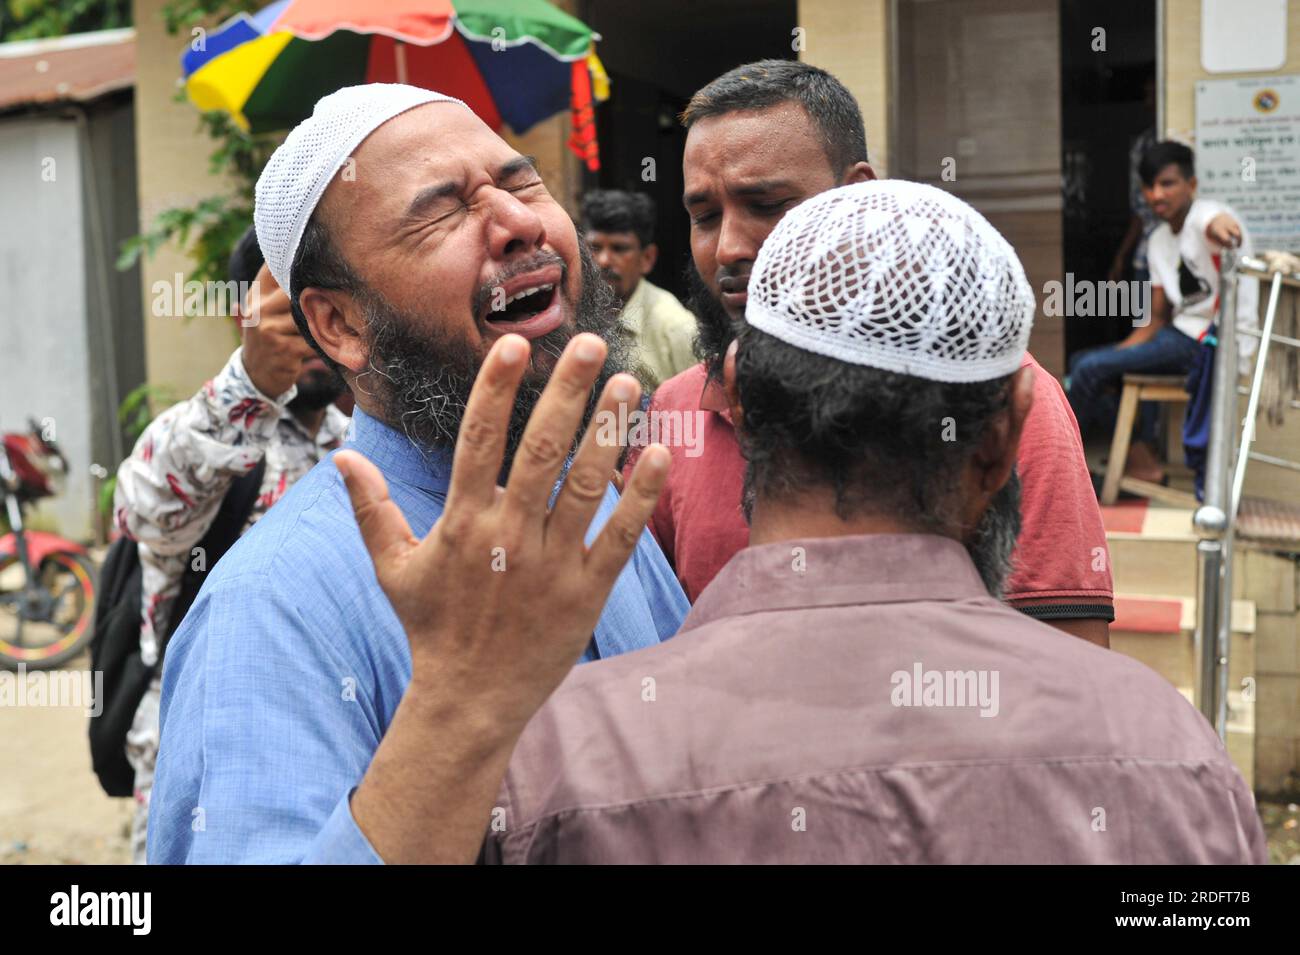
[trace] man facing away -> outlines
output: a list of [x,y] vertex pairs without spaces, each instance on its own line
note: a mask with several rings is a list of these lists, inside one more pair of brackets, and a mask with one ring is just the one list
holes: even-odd
[[[273,156],[258,182],[255,217],[260,244],[277,282],[289,292],[298,329],[352,388],[357,402],[348,443],[378,464],[406,521],[420,534],[435,524],[448,501],[451,455],[474,377],[491,342],[509,333],[530,342],[532,358],[514,403],[508,460],[565,457],[566,448],[524,443],[521,427],[559,356],[582,329],[585,347],[599,352],[600,380],[636,383],[614,373],[624,362],[617,303],[582,247],[571,219],[549,194],[532,161],[514,151],[459,101],[409,86],[374,84],[343,89],[322,99]],[[430,670],[410,646],[374,577],[337,470],[322,461],[216,567],[168,649],[161,700],[162,741],[149,829],[150,862],[316,862],[345,857],[359,838],[347,808],[378,752],[420,753],[416,767],[439,757],[424,744],[447,686],[460,680],[455,668]],[[588,630],[582,657],[589,661],[657,643],[675,633],[688,607],[654,540],[644,533],[628,541],[629,561]],[[582,487],[593,537],[612,514],[619,495],[605,479]],[[515,565],[514,536],[505,532],[483,559],[503,574]],[[568,594],[561,587],[531,609],[544,615]]]
[[[234,481],[265,461],[260,487],[243,530],[254,525],[293,484],[340,443],[349,421],[333,404],[344,387],[300,335],[292,317],[288,297],[265,269],[252,225],[231,254],[229,279],[250,290],[250,301],[240,306],[239,318],[243,342],[219,373],[189,400],[170,407],[150,423],[120,468],[115,493],[115,520],[121,532],[138,542],[142,573],[141,656],[147,667],[157,665],[164,636],[179,623],[171,614],[195,546],[204,539]],[[146,828],[159,739],[158,711],[162,685],[160,670],[147,687],[127,737],[127,755],[135,771],[135,813],[132,829],[133,862],[146,862]]]
[[[746,314],[747,282],[761,245],[784,214],[808,198],[837,185],[872,180],[861,113],[851,93],[831,74],[805,63],[770,59],[737,67],[695,93],[682,116],[688,130],[684,158],[684,202],[691,218],[691,304],[699,321],[699,345],[705,361],[660,386],[651,400],[650,419],[697,416],[695,447],[676,440],[668,444],[675,464],[650,526],[692,601],[749,538],[739,505],[744,465],[720,380],[722,358]],[[1104,530],[1075,422],[1058,383],[1025,353],[1024,364],[1035,369],[1036,399],[1016,463],[1023,488],[1024,525],[1004,599],[1019,610],[1099,645],[1108,646],[1108,624],[1113,618],[1113,585]],[[940,430],[959,426],[957,419],[936,421]]]
[[[1125,373],[1186,374],[1194,363],[1217,312],[1221,249],[1232,245],[1248,255],[1253,250],[1248,232],[1234,211],[1224,203],[1197,197],[1193,150],[1180,143],[1165,140],[1154,145],[1144,155],[1138,167],[1146,201],[1161,222],[1148,239],[1147,258],[1151,284],[1149,322],[1134,329],[1122,342],[1079,352],[1071,359],[1068,396],[1082,430],[1114,422],[1118,409],[1118,388]],[[1139,440],[1134,442],[1126,474],[1159,483],[1165,476],[1155,451],[1155,418],[1147,412],[1142,418]],[[1238,284],[1237,316],[1240,324],[1254,325],[1257,320],[1258,280],[1244,277]],[[1254,341],[1243,336],[1242,355],[1253,353]]]
[[695,318],[671,293],[651,283],[647,277],[654,267],[658,256],[658,248],[654,241],[655,209],[651,198],[643,194],[618,190],[599,190],[586,193],[582,201],[581,227],[603,276],[612,286],[624,305],[623,320],[633,337],[634,345],[632,360],[641,367],[652,387],[695,364],[692,345],[696,334]]
[[[421,542],[387,498],[379,470],[349,451],[338,455],[370,555],[414,649],[461,674],[440,701],[438,761],[389,763],[390,785],[359,788],[351,808],[366,842],[349,858],[356,861],[620,862],[1237,863],[1266,861],[1265,841],[1252,797],[1209,725],[1172,685],[1138,662],[1060,633],[1000,602],[1018,527],[1017,447],[1035,397],[1034,370],[1021,364],[1035,307],[1032,292],[1011,246],[971,207],[932,186],[869,181],[824,192],[788,213],[764,245],[749,278],[748,322],[724,364],[723,385],[744,453],[750,542],[701,593],[677,640],[571,671],[599,606],[610,541],[585,546],[571,496],[546,509],[558,457],[545,468],[515,469],[505,490],[483,487],[499,463],[513,384],[523,368],[513,338],[497,343],[472,397],[443,521]],[[567,447],[597,367],[566,353],[527,428],[536,441]],[[643,451],[617,516],[626,534],[649,515],[669,457],[657,443]],[[596,479],[617,455],[588,432],[571,470]],[[514,527],[516,563],[501,577],[478,558],[507,526]],[[547,613],[508,599],[517,586],[532,597],[564,586],[582,595]],[[516,682],[495,684],[494,650],[515,660]],[[933,426],[939,413],[959,422],[951,441]],[[600,407],[615,406],[612,385]]]

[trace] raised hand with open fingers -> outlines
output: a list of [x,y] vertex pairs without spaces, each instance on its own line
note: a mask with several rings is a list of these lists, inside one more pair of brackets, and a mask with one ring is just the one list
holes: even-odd
[[[340,452],[334,459],[347,484],[357,521],[380,583],[410,641],[414,685],[435,686],[507,735],[518,733],[573,666],[588,643],[615,580],[634,550],[666,478],[669,456],[662,446],[645,450],[614,512],[589,548],[583,539],[602,499],[621,449],[617,443],[597,441],[595,427],[588,430],[570,466],[560,493],[551,507],[550,496],[565,464],[605,354],[605,345],[596,335],[577,335],[559,360],[525,430],[505,488],[498,487],[511,408],[530,353],[527,340],[510,334],[497,341],[482,364],[460,429],[446,509],[423,542],[414,537],[377,468],[355,452]],[[618,404],[636,406],[640,385],[629,375],[615,375],[607,384],[596,411],[617,415]]]

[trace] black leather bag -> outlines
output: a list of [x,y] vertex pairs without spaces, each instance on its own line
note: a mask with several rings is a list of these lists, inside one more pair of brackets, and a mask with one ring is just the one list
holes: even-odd
[[[142,574],[137,543],[123,536],[111,545],[101,568],[93,634],[90,646],[92,673],[103,673],[100,697],[92,702],[99,714],[89,719],[89,737],[93,769],[107,795],[127,798],[134,793],[134,771],[126,757],[126,739],[136,712],[156,670],[161,671],[163,650],[196,598],[208,572],[189,568],[184,575],[155,667],[144,664],[140,650]],[[209,530],[198,546],[204,548],[207,569],[211,569],[238,539],[257,499],[265,469],[264,458],[254,469],[232,483]]]

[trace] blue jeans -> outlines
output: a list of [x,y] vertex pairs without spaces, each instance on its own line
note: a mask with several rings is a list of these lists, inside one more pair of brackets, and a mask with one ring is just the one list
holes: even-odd
[[[1168,325],[1163,325],[1150,340],[1139,345],[1122,349],[1109,345],[1084,350],[1073,355],[1069,363],[1067,395],[1083,436],[1095,426],[1114,422],[1118,412],[1119,392],[1124,374],[1187,374],[1201,346],[1197,341]],[[1156,404],[1144,401],[1140,416],[1139,439],[1155,443]]]

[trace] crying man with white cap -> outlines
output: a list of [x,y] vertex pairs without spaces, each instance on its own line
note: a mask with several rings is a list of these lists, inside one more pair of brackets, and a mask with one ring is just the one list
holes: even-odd
[[[618,301],[603,281],[564,209],[551,197],[532,160],[516,152],[458,100],[405,85],[373,84],[343,89],[324,98],[272,156],[256,187],[255,224],[268,269],[290,297],[298,329],[350,386],[357,402],[347,446],[378,466],[394,505],[415,534],[426,534],[456,495],[451,479],[454,442],[491,442],[484,428],[461,430],[475,378],[491,346],[507,336],[521,362],[505,418],[493,431],[501,442],[495,470],[475,490],[489,494],[513,471],[554,467],[548,491],[563,472],[570,445],[524,436],[523,425],[562,355],[593,373],[577,414],[585,421],[603,388],[635,407],[640,385],[623,373],[627,349],[618,324]],[[378,753],[397,754],[415,782],[377,790],[389,805],[410,788],[428,787],[430,770],[452,752],[428,736],[451,713],[448,686],[466,687],[463,674],[404,633],[367,556],[339,469],[327,458],[297,484],[216,566],[167,649],[161,700],[162,737],[147,838],[149,862],[272,862],[369,860],[374,856],[349,807]],[[689,606],[651,535],[607,529],[621,499],[607,480],[618,464],[611,460],[599,478],[571,471],[560,498],[582,497],[580,533],[616,539],[617,563],[575,663],[610,657],[672,637]],[[561,585],[541,593],[516,572],[515,535],[509,528],[476,557],[511,584],[500,601],[527,603],[530,613],[545,617],[566,601],[589,599]],[[500,643],[489,684],[513,696],[520,660]]]
[[[479,559],[515,508],[514,571],[541,593],[577,578],[600,596],[601,540],[588,548],[557,504],[548,515],[546,474],[530,490],[513,474],[502,499],[453,499],[440,525],[419,542],[386,498],[380,469],[345,451],[339,457],[377,574],[409,635],[471,690],[443,697],[438,764],[423,767],[423,789],[396,753],[379,755],[351,806],[375,861],[473,861],[516,863],[1239,863],[1267,861],[1264,836],[1250,792],[1209,724],[1167,681],[1135,660],[1066,635],[998,601],[1018,531],[1017,446],[1033,399],[1032,368],[1021,367],[1034,311],[1033,294],[1012,248],[980,214],[949,194],[923,184],[889,181],[842,186],[808,199],[786,214],[763,245],[749,279],[746,322],[724,364],[724,384],[744,452],[750,541],[704,589],[675,640],[574,670],[599,603],[540,615],[506,600],[512,585]],[[457,453],[452,487],[478,485],[502,449],[467,437],[508,417],[510,386],[522,371],[508,336],[485,362]],[[578,427],[585,385],[597,377],[565,356],[529,423],[529,433],[563,445]],[[644,499],[662,485],[668,450],[653,444],[642,454],[616,518],[645,519]],[[491,689],[491,658],[467,658],[505,633],[528,664],[513,696]],[[587,439],[573,461],[573,473],[599,474],[602,449]],[[461,608],[470,594],[495,609],[488,620]],[[534,713],[539,686],[559,687]]]

